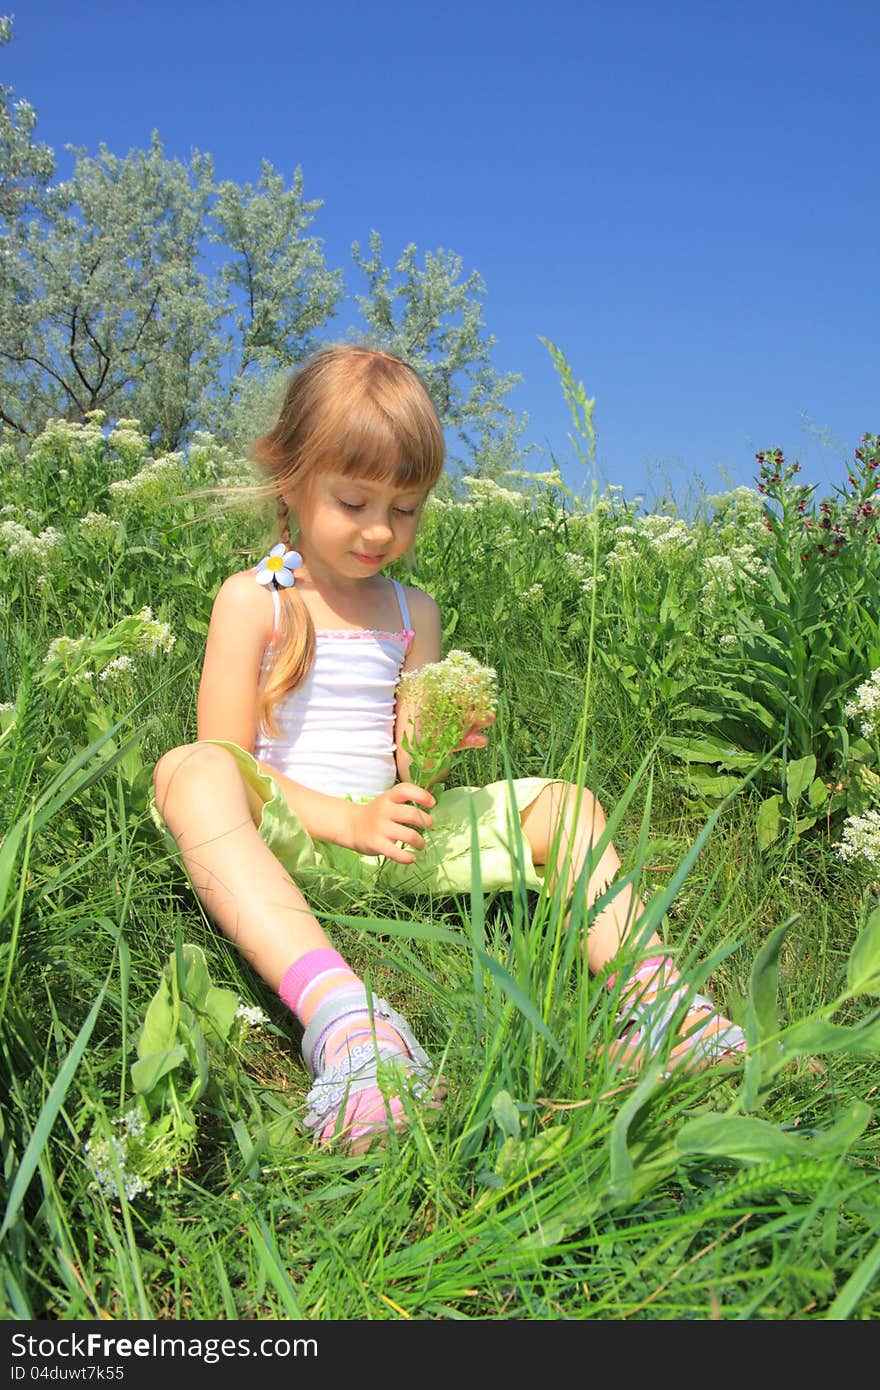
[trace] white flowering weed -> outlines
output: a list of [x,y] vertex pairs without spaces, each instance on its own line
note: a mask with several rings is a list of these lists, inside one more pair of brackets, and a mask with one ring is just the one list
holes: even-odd
[[860,718],[860,728],[864,737],[870,739],[877,732],[880,709],[880,669],[875,669],[869,677],[857,687],[854,699],[844,706],[844,714],[849,719]]
[[449,652],[445,659],[402,674],[398,691],[414,709],[416,731],[412,739],[404,738],[403,748],[412,756],[410,779],[420,785],[432,770],[444,767],[473,723],[483,721],[495,712],[497,703],[497,674],[494,668],[483,665],[472,655],[457,649]]
[[880,866],[880,810],[871,808],[866,810],[861,814],[848,816],[844,823],[841,840],[836,847],[837,855],[846,862],[863,861],[873,867]]

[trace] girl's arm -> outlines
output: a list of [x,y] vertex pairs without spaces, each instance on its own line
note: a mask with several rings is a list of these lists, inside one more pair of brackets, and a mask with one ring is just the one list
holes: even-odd
[[[257,730],[258,693],[261,664],[274,622],[274,612],[269,591],[255,583],[252,570],[231,575],[219,589],[212,610],[198,695],[197,734],[199,739],[229,741],[253,754]],[[354,824],[353,803],[300,785],[261,761],[260,768],[271,775],[280,786],[290,806],[313,838],[356,847],[360,829]]]

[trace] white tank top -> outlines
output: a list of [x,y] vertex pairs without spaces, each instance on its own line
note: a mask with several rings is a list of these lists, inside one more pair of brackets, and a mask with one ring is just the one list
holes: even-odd
[[[372,797],[396,783],[395,740],[396,688],[404,658],[414,636],[403,586],[392,578],[401,612],[403,628],[396,632],[377,630],[316,630],[315,660],[305,679],[279,702],[274,713],[279,731],[278,738],[259,730],[254,747],[254,757],[301,784],[333,796]],[[273,587],[276,629],[279,617],[279,594]],[[263,672],[271,661],[271,646],[263,658]]]

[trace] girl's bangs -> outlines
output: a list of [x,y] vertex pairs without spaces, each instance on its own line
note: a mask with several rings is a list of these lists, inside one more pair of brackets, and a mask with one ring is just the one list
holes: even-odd
[[349,413],[338,431],[333,431],[321,453],[324,467],[350,477],[360,477],[370,481],[388,481],[402,489],[431,488],[443,469],[444,449],[442,436],[428,420],[405,423],[371,409],[362,412]]

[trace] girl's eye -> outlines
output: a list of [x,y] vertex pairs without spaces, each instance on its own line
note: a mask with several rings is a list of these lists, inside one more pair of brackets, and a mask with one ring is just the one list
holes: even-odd
[[339,498],[337,500],[342,508],[351,511],[357,511],[361,510],[364,504],[362,503],[351,503]]
[[416,510],[415,508],[409,509],[399,508],[394,509],[401,515],[408,517],[414,516]]

